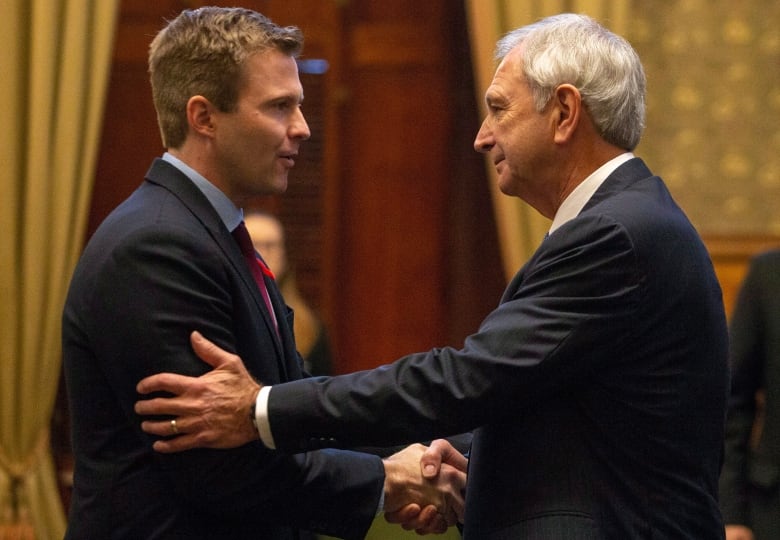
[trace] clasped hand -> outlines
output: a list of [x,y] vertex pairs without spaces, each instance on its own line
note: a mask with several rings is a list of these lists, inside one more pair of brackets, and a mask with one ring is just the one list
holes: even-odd
[[[145,432],[166,438],[153,442],[155,451],[170,453],[196,448],[235,448],[258,438],[258,434],[248,414],[262,385],[252,378],[239,357],[220,348],[197,332],[192,332],[191,341],[194,352],[214,369],[199,377],[191,377],[170,373],[160,373],[143,379],[137,386],[138,393],[169,392],[173,397],[142,400],[135,404],[136,413],[143,416],[162,416],[175,417],[175,425],[169,420],[144,420],[140,426]],[[384,460],[385,470],[385,516],[388,522],[401,524],[405,529],[415,529],[419,534],[440,533],[463,518],[467,459],[444,440],[436,440],[428,448],[419,444],[411,446]]]
[[450,526],[463,521],[467,459],[447,441],[441,439],[435,441],[427,448],[421,444],[414,444],[384,460],[385,470],[385,517],[388,522],[401,524],[404,529],[415,530],[418,534],[443,533]]

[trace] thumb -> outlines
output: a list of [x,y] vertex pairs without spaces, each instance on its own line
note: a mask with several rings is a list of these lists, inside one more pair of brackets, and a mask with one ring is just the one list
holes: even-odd
[[441,467],[442,461],[442,452],[432,446],[425,450],[420,459],[422,476],[429,479],[437,476]]
[[214,368],[218,368],[227,364],[231,359],[234,356],[220,348],[197,331],[191,333],[190,339],[193,350],[199,358]]
[[440,470],[442,463],[447,463],[462,472],[466,472],[468,461],[450,442],[445,439],[437,439],[432,442],[430,446],[426,449],[421,458],[421,468],[423,477],[428,478],[433,478],[437,476]]

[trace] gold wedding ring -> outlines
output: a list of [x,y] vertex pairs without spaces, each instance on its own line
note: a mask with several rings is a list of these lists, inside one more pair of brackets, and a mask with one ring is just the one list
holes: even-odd
[[172,432],[174,433],[172,434],[178,434],[179,432],[176,419],[172,419],[170,422]]

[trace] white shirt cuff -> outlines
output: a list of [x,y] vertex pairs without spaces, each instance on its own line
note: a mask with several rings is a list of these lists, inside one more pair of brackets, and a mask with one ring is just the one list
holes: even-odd
[[275,443],[271,431],[268,415],[268,399],[272,386],[263,386],[260,390],[256,399],[255,410],[255,415],[256,423],[260,438],[263,444],[268,448],[275,449]]

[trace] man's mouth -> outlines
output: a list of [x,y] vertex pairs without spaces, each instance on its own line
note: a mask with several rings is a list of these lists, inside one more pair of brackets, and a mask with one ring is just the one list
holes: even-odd
[[289,153],[291,154],[282,154],[278,157],[290,167],[294,166],[295,162],[294,159],[298,155],[294,153]]

